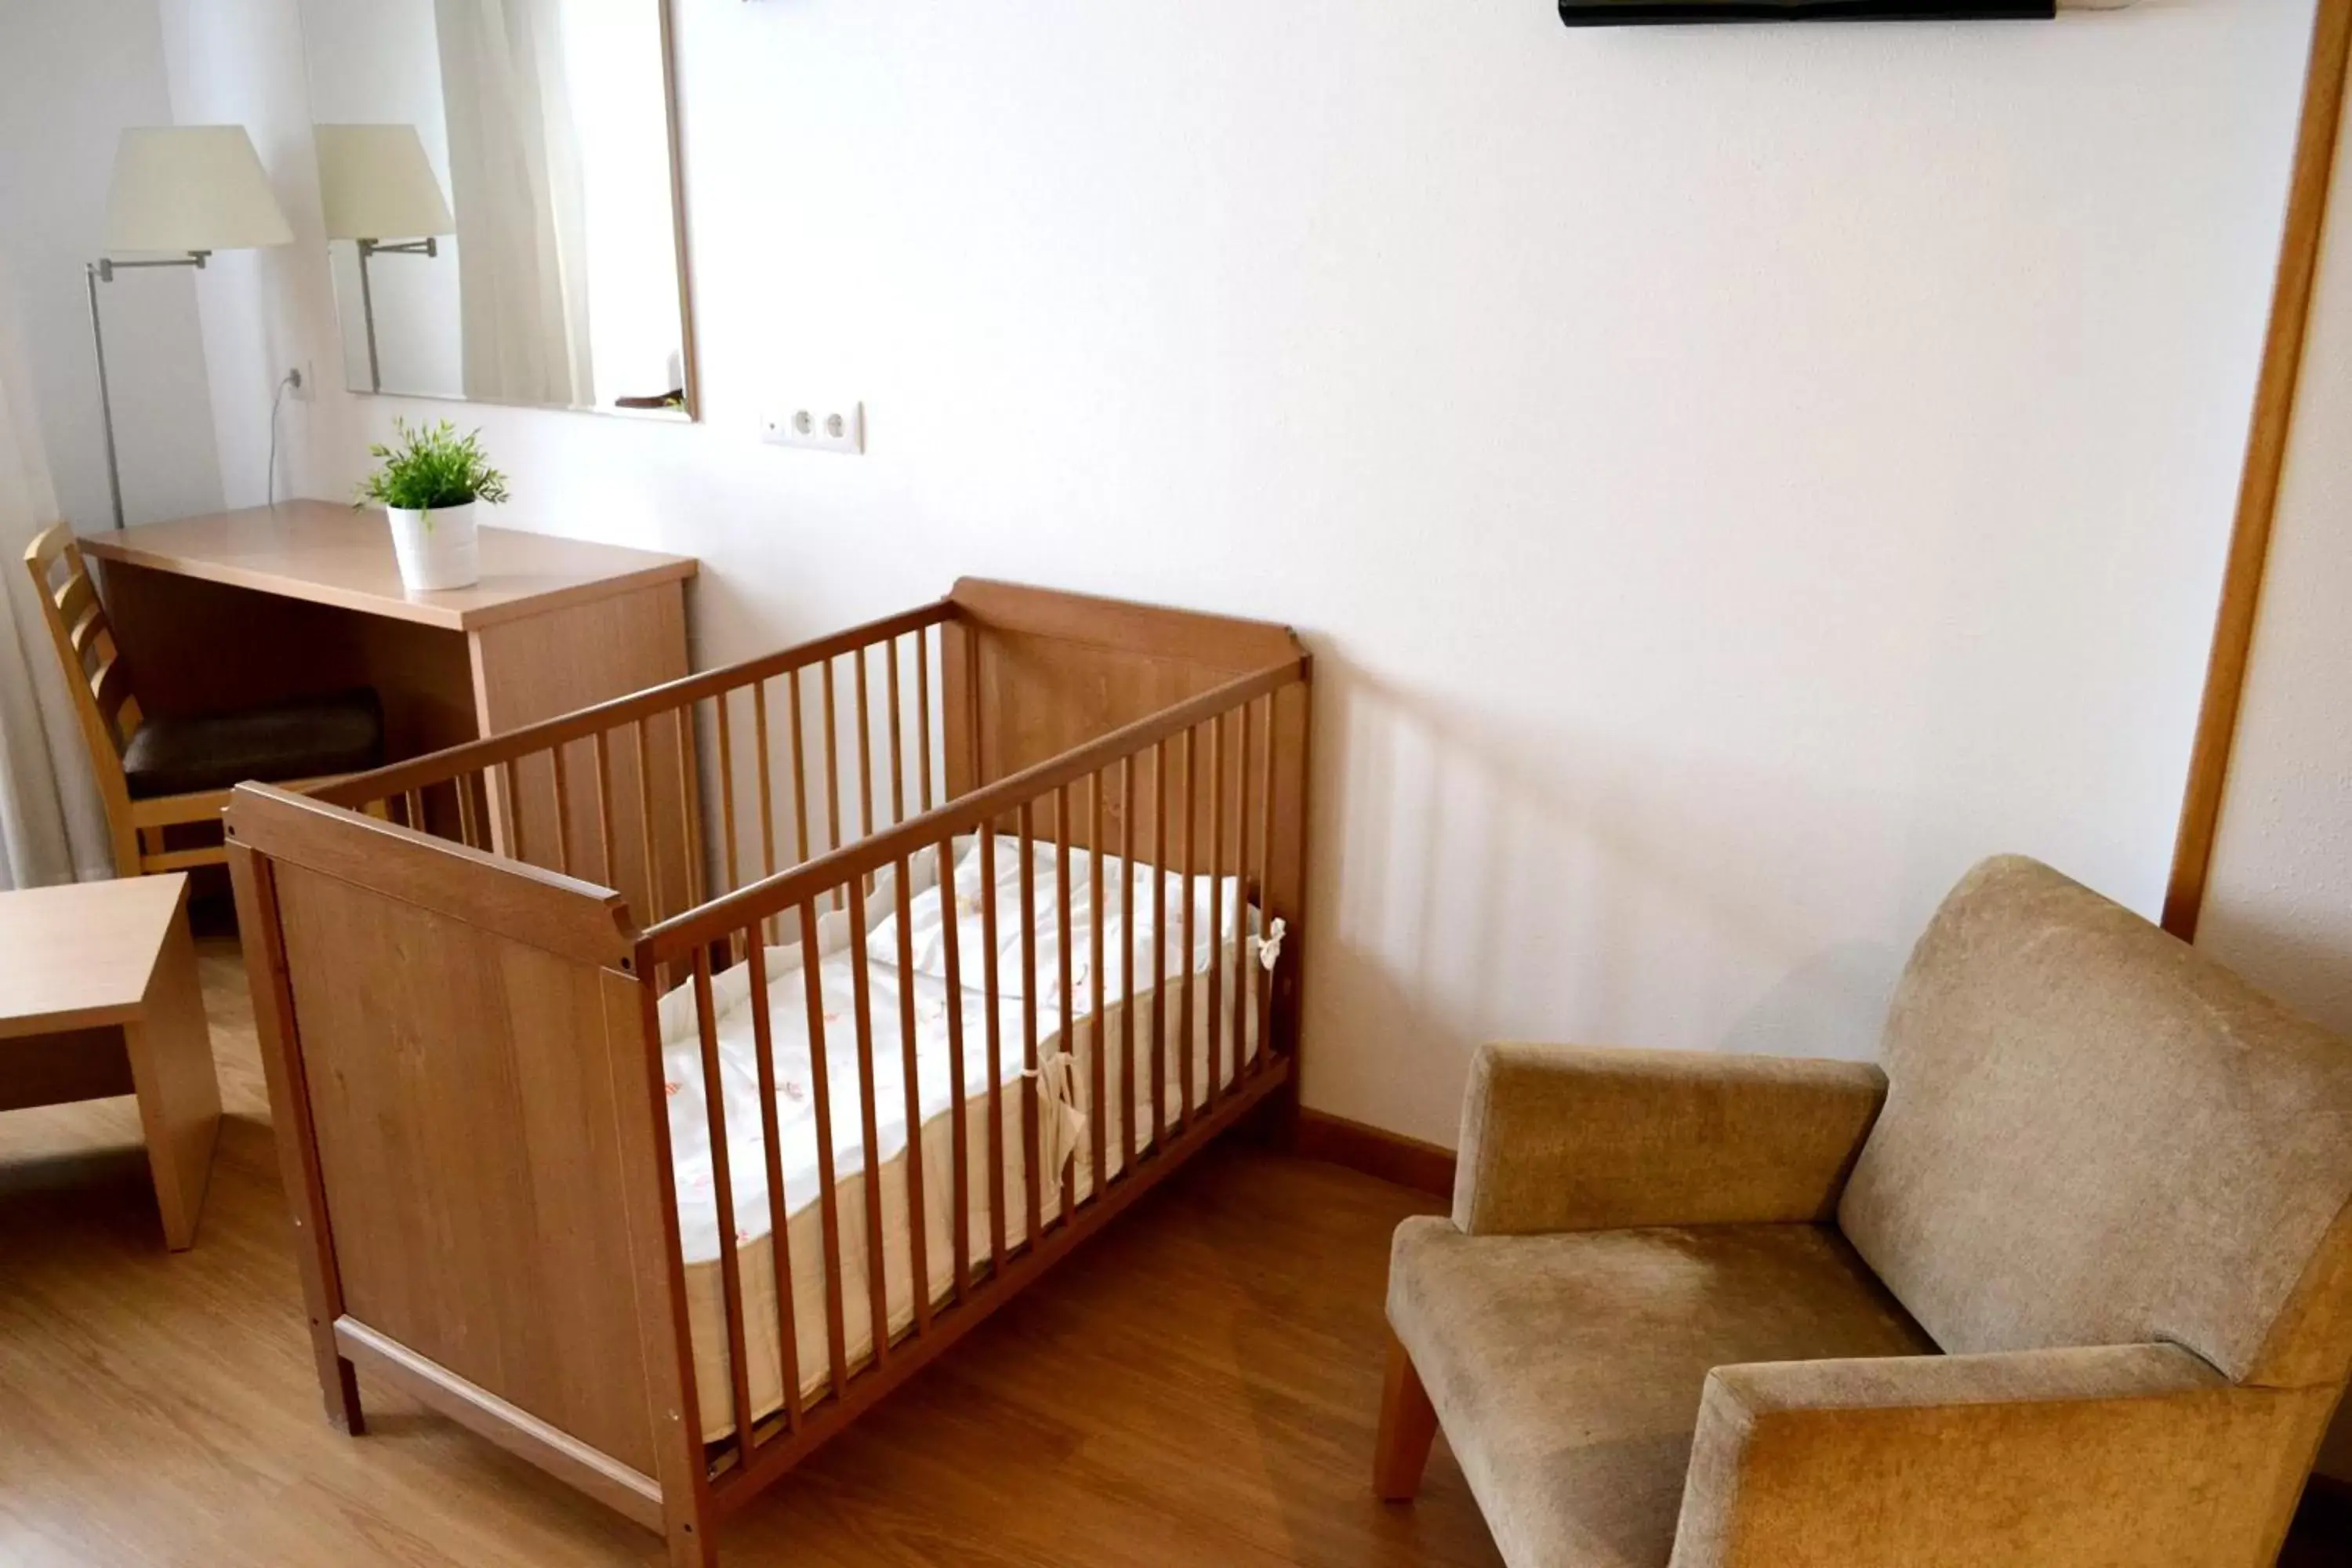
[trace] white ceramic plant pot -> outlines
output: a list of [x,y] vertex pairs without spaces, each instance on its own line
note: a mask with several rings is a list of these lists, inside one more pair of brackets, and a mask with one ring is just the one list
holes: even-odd
[[434,591],[467,587],[479,581],[476,501],[427,510],[385,508],[404,585],[410,591]]

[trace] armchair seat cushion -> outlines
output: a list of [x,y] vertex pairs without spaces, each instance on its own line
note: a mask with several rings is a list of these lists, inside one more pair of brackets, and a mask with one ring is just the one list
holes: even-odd
[[1706,1377],[1715,1366],[1748,1363],[1935,1353],[1937,1348],[1832,1228],[1801,1223],[1472,1237],[1435,1216],[1405,1221],[1393,1238],[1388,1310],[1507,1562],[1519,1568],[1664,1568],[1670,1560]]
[[225,714],[149,719],[133,732],[121,758],[130,796],[142,798],[225,789],[248,780],[277,783],[362,771],[380,765],[383,758],[381,703],[373,690],[359,689],[320,697],[300,699]]

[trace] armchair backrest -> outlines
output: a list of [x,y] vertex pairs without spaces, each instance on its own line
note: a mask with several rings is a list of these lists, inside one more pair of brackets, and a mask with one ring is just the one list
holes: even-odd
[[1886,1285],[1946,1351],[1956,1353],[2155,1342],[2179,1343],[2238,1381],[2302,1386],[2341,1380],[2352,1354],[2352,1048],[2139,917],[2029,858],[2004,856],[1978,865],[1949,895],[1916,947],[1890,1008],[1882,1050],[1890,1092],[1840,1204],[1840,1226]]

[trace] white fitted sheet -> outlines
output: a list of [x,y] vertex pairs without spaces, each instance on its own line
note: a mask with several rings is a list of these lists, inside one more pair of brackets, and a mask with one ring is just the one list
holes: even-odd
[[[1192,963],[1181,943],[1182,878],[1171,872],[1157,900],[1153,868],[1104,856],[1107,1156],[1113,1174],[1149,1142],[1151,1126],[1155,942],[1166,973],[1165,1100],[1178,1100],[1184,991],[1190,986],[1194,1108],[1257,1052],[1255,1008],[1245,1008],[1239,1052],[1232,1031],[1236,981],[1260,953],[1255,910],[1240,910],[1236,879],[1219,879],[1220,931],[1211,927],[1211,878],[1195,878]],[[960,841],[952,905],[934,884],[910,891],[909,929],[929,1292],[935,1305],[952,1293],[954,1066],[948,1026],[950,1004],[962,1017],[970,1256],[976,1271],[990,1255],[987,1020],[979,851]],[[1094,1189],[1088,1105],[1097,1021],[1092,1015],[1090,856],[1070,851],[1073,1038],[1062,1038],[1055,846],[1040,842],[1033,849],[1043,1217],[1060,1215],[1065,1162],[1081,1200]],[[815,1396],[831,1380],[806,971],[798,942],[765,950],[797,1366],[803,1396]],[[690,985],[679,985],[660,1004],[670,1128],[700,1411],[707,1441],[730,1437],[735,1428],[715,1195],[697,1018]],[[777,1289],[748,964],[715,977],[712,987],[745,1321],[747,1370],[755,1419],[782,1405]],[[872,1354],[866,1171],[855,1019],[856,965],[843,913],[821,921],[816,962],[831,1112],[846,1371]],[[868,899],[866,985],[876,1083],[886,1300],[892,1332],[913,1321],[912,1246],[908,1218],[908,1115],[895,889],[887,879]],[[1026,1240],[1023,1096],[1029,998],[1023,994],[1018,845],[1002,837],[996,843],[1001,1141],[1007,1248]],[[940,927],[950,906],[958,921],[961,994],[948,994]],[[1135,880],[1133,940],[1126,939],[1120,878]],[[1130,1068],[1139,1113],[1129,1138],[1120,1138]],[[1129,1005],[1135,1012],[1133,1058],[1118,1050]],[[1139,994],[1130,1000],[1123,956],[1131,954]],[[1221,1016],[1209,1016],[1213,970]]]

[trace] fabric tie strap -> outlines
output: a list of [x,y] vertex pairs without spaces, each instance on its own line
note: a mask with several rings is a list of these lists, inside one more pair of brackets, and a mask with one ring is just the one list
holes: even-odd
[[1077,1079],[1076,1058],[1066,1050],[1055,1050],[1034,1069],[1024,1069],[1022,1076],[1035,1080],[1043,1103],[1040,1130],[1042,1180],[1056,1176],[1082,1142],[1087,1118],[1076,1107]]
[[1286,921],[1277,916],[1272,921],[1265,933],[1258,942],[1257,959],[1263,970],[1271,974],[1275,969],[1286,932]]

